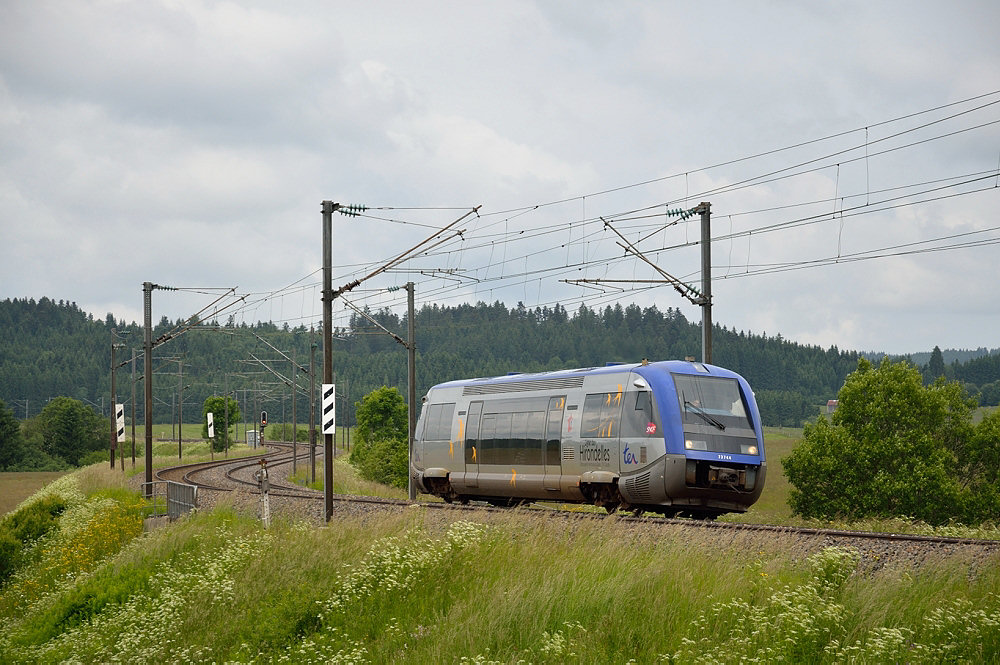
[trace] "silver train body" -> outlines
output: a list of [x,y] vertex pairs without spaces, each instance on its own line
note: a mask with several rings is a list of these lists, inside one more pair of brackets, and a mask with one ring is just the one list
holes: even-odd
[[425,396],[415,435],[410,475],[420,490],[453,501],[483,500],[500,506],[535,501],[590,503],[607,508],[709,518],[728,512],[743,512],[759,498],[766,477],[766,462],[759,414],[752,389],[740,375],[720,367],[685,361],[665,361],[453,381],[433,386]]

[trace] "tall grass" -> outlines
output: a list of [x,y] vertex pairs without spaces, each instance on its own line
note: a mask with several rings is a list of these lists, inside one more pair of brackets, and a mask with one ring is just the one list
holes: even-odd
[[[951,556],[914,568],[905,560],[862,566],[855,550],[817,549],[765,534],[726,534],[692,527],[661,533],[638,529],[623,520],[577,522],[524,510],[458,517],[421,507],[400,513],[341,518],[324,529],[278,520],[266,531],[253,519],[224,510],[196,514],[148,534],[128,530],[133,522],[128,492],[99,470],[62,478],[50,488],[72,504],[59,518],[60,526],[36,544],[35,557],[0,593],[0,662],[65,662],[603,663],[870,662],[988,662],[1000,659],[1000,559]],[[86,541],[90,555],[66,559],[66,554]],[[42,587],[28,587],[29,581],[45,579]]]

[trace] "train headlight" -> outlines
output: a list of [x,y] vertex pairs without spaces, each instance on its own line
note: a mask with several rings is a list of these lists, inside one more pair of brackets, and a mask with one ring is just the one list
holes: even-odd
[[694,450],[707,451],[707,441],[699,440],[685,439],[685,448],[688,450]]
[[758,446],[754,445],[741,444],[741,451],[743,454],[754,455],[758,455]]

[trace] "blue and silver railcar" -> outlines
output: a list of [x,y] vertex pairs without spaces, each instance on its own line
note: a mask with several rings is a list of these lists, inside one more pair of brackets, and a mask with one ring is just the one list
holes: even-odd
[[612,511],[619,509],[711,518],[725,512],[743,512],[759,498],[767,472],[759,412],[750,386],[740,375],[721,367],[686,361],[664,361],[453,381],[433,386],[425,397],[416,430],[411,476],[421,491],[452,501],[483,500],[497,504],[543,501],[592,503]]

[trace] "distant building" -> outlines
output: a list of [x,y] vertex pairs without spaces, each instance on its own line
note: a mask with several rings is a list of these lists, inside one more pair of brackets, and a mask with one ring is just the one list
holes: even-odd
[[832,414],[837,408],[838,404],[838,400],[834,399],[830,399],[832,400],[828,400],[826,408],[826,414]]

